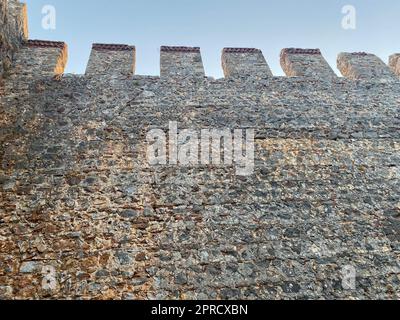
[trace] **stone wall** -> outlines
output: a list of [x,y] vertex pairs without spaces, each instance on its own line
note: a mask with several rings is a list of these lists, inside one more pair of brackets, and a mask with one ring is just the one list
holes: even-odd
[[184,78],[189,77],[204,78],[205,74],[201,56],[200,52],[200,48],[196,47],[178,47],[164,46],[161,47],[160,66],[160,76],[164,78],[173,78],[171,77]]
[[309,49],[307,50],[292,48],[282,50],[280,58],[282,68],[287,76],[292,77],[307,77],[324,80],[334,78],[337,76],[323,57],[319,49]]
[[[343,73],[350,78],[328,77],[275,77],[267,72],[258,74],[260,64],[265,71],[267,64],[263,56],[239,58],[235,76],[216,80],[204,76],[199,49],[161,49],[161,77],[113,74],[113,68],[102,65],[110,74],[96,71],[87,75],[58,75],[65,62],[64,46],[54,44],[49,48],[32,48],[20,51],[23,62],[36,61],[30,70],[16,63],[5,83],[0,100],[0,298],[5,299],[284,299],[400,299],[400,167],[400,80],[383,64],[373,64],[374,74],[362,58],[350,62]],[[177,121],[179,129],[230,128],[255,128],[255,172],[249,176],[237,176],[233,166],[149,166],[146,155],[147,145],[146,135],[151,128],[168,129],[169,121]],[[343,271],[348,265],[356,269],[356,290],[347,290],[342,287]],[[132,55],[116,55],[112,49],[107,62],[112,66],[116,60],[126,63],[120,70],[132,70]],[[43,50],[50,59],[35,61],[36,51],[29,57],[31,50]],[[304,74],[315,74],[314,64],[303,63]],[[246,49],[247,53],[260,52],[255,49]]]
[[374,55],[363,52],[357,52],[355,53],[341,53],[338,57],[337,64],[338,62],[338,68],[344,76],[354,80],[367,80],[371,79],[382,80],[389,80],[398,79],[390,69],[381,59]]
[[222,53],[222,66],[225,78],[234,77],[259,77],[264,78],[268,76],[272,76],[272,73],[260,49],[244,48],[225,48]]
[[389,64],[389,65],[391,69],[396,75],[400,76],[400,54],[395,54],[391,56],[390,55]]
[[102,75],[118,77],[118,76],[127,77],[131,76],[135,73],[136,55],[135,47],[124,45],[116,45],[94,44],[91,53],[85,75]]
[[0,78],[6,74],[11,67],[14,55],[14,54],[18,49],[23,41],[27,39],[28,35],[27,18],[27,14],[26,5],[21,3],[17,0],[0,0]]
[[29,40],[26,41],[14,55],[13,69],[12,72],[15,77],[26,78],[45,77],[45,76],[49,77],[56,76],[63,74],[67,62],[68,56],[67,46],[64,42]]

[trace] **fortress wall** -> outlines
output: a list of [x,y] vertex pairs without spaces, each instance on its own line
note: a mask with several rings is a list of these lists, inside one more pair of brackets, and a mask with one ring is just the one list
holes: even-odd
[[[398,261],[400,245],[398,218],[400,145],[399,118],[400,82],[351,81],[339,78],[330,82],[286,77],[180,81],[136,76],[131,80],[75,76],[64,76],[60,81],[40,77],[15,79],[28,85],[6,83],[6,94],[0,98],[0,113],[10,118],[8,123],[1,122],[0,149],[0,213],[0,296],[4,298],[159,299],[281,299],[398,298]],[[255,171],[248,177],[237,177],[234,166],[150,166],[146,159],[146,134],[150,128],[168,129],[168,121],[178,121],[179,129],[230,128],[255,128]],[[342,290],[341,271],[346,264],[357,267],[357,290]],[[42,268],[49,265],[56,269],[57,286],[53,291],[42,288]]]
[[[161,77],[133,76],[134,49],[119,51],[94,47],[86,75],[61,75],[66,59],[66,46],[62,43],[34,42],[23,47],[0,95],[0,299],[364,299],[400,299],[399,281],[400,233],[400,129],[400,79],[374,58],[363,55],[355,60],[353,55],[343,57],[347,78],[314,76],[330,74],[320,57],[286,57],[284,65],[289,77],[273,77],[259,51],[231,52],[238,49],[225,50],[222,58],[227,78],[215,80],[205,77],[199,48],[165,47],[161,48]],[[168,133],[169,121],[177,121],[179,131],[223,128],[236,129],[254,128],[255,134],[254,172],[248,176],[237,176],[234,165],[150,165],[147,160],[147,134],[153,127]],[[356,267],[356,290],[345,290],[342,285],[343,267]],[[44,271],[54,269],[54,288],[43,285]]]
[[224,48],[222,54],[222,67],[226,78],[235,77],[247,77],[252,76],[265,77],[272,76],[272,73],[260,49],[246,48]]
[[327,62],[323,57],[319,49],[301,49],[289,48],[281,50],[280,60],[282,68],[287,76],[292,77],[308,77],[316,79],[326,79],[328,80],[336,77],[336,75]]
[[135,73],[136,55],[136,51],[134,46],[110,44],[93,44],[92,50],[85,74],[90,76],[95,75],[106,75],[115,77],[120,76],[127,77],[131,76]]

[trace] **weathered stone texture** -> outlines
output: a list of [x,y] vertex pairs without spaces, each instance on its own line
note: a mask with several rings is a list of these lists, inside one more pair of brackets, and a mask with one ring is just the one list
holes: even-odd
[[28,35],[26,3],[25,5],[16,0],[0,0],[0,77],[5,76],[10,69],[12,64],[14,54],[18,49],[23,41],[27,39]]
[[343,53],[339,54],[337,62],[338,68],[343,75],[348,78],[354,80],[370,80],[368,79],[392,80],[396,79],[395,75],[385,63],[379,58],[375,55],[361,52],[362,53]]
[[135,47],[124,45],[102,44],[94,44],[90,56],[86,71],[86,75],[106,75],[112,77],[116,77],[120,76],[125,77],[130,77],[135,73],[136,57],[136,52]]
[[[0,97],[0,299],[345,299],[400,299],[400,80],[382,81],[374,60],[370,78],[364,80],[365,70],[358,67],[363,60],[348,65],[349,75],[360,82],[334,76],[328,81],[307,77],[238,76],[215,80],[203,76],[199,49],[162,49],[161,77],[140,76],[122,77],[111,74],[69,75],[54,78],[55,58],[62,56],[60,47],[24,47],[5,81]],[[246,177],[237,176],[234,166],[149,166],[146,155],[146,135],[151,128],[167,129],[170,121],[177,121],[180,129],[255,128],[255,171]],[[356,290],[344,290],[342,268],[352,265],[356,270]],[[42,282],[54,272],[53,282]],[[109,63],[114,64],[115,56],[111,53]]]
[[319,49],[303,49],[289,48],[281,50],[280,60],[282,68],[287,76],[292,77],[308,77],[316,79],[325,80],[330,80],[333,78],[337,77],[336,75],[327,62],[323,57]]
[[391,56],[390,55],[389,61],[389,65],[391,69],[396,75],[400,76],[400,54],[395,54]]
[[[6,94],[1,100],[1,190],[0,259],[1,267],[0,284],[6,298],[197,298],[287,299],[302,298],[372,298],[399,299],[399,186],[400,140],[399,121],[400,83],[356,82],[340,79],[331,82],[311,82],[305,78],[275,78],[260,80],[194,80],[186,81],[137,76],[132,79],[89,78],[81,76],[67,76],[58,81],[36,76],[26,83],[15,75],[6,84]],[[252,127],[256,129],[256,170],[251,177],[237,177],[232,167],[148,167],[146,160],[146,134],[149,128],[167,128],[169,121],[178,121],[180,128]],[[44,264],[56,267],[59,286],[51,293],[41,288],[41,268]],[[341,285],[341,268],[351,264],[357,268],[357,291],[345,291]]]
[[67,45],[61,42],[30,40],[25,43],[15,55],[14,60],[14,68],[13,73],[14,73],[21,77],[50,76],[60,75],[63,74],[68,58]]
[[232,77],[259,77],[263,78],[272,76],[272,73],[260,49],[244,48],[224,48],[222,54],[222,66],[224,73],[225,77],[229,78]]
[[202,60],[201,56],[200,49],[196,47],[174,47],[164,46],[161,47],[160,64],[160,73],[161,77],[166,78],[170,77],[187,78],[187,77],[204,78],[205,74]]

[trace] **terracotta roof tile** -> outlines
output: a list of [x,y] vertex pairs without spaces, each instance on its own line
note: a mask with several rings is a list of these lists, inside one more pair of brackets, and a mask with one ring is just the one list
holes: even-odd
[[358,56],[366,56],[369,54],[365,52],[354,52],[352,53],[351,54],[351,55]]
[[94,50],[98,50],[117,51],[131,51],[136,49],[134,48],[136,47],[123,44],[105,44],[95,43],[92,45],[92,49]]
[[289,54],[300,54],[317,55],[321,55],[321,51],[318,49],[310,49],[292,48],[287,48],[282,50],[282,55]]
[[24,44],[29,47],[44,48],[58,48],[63,49],[66,47],[66,43],[64,42],[55,41],[37,40],[29,40]]
[[223,53],[261,53],[261,50],[254,48],[224,48],[223,51]]
[[161,46],[161,51],[164,52],[194,52],[198,53],[200,52],[200,48],[198,47],[193,47],[175,46]]

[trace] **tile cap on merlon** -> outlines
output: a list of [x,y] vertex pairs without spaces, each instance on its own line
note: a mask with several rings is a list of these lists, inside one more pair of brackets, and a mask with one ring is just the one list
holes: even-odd
[[177,46],[161,46],[161,51],[164,52],[185,52],[189,53],[192,52],[199,53],[200,51],[200,47],[195,47]]
[[135,46],[132,46],[124,44],[108,44],[94,43],[92,46],[92,50],[96,50],[115,51],[128,51],[135,50]]
[[316,55],[321,55],[321,53],[320,49],[311,49],[293,48],[286,48],[281,51],[282,56],[283,55],[290,54],[299,54]]
[[223,50],[223,53],[261,53],[261,50],[256,48],[237,48],[232,47],[228,48],[224,48]]
[[26,46],[34,48],[58,48],[63,49],[66,47],[66,43],[65,42],[57,41],[38,40],[37,40],[27,40],[25,44]]
[[371,55],[365,52],[352,52],[351,55],[356,56],[364,56]]

